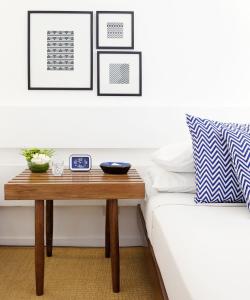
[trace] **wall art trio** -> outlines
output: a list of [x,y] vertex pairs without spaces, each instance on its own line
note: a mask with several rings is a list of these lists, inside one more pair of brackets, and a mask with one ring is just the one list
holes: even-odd
[[[85,11],[28,11],[28,90],[93,90],[93,12]],[[134,48],[134,12],[126,11],[98,11],[96,14],[96,48],[103,50],[97,52],[97,95],[102,96],[142,96],[142,57],[141,52],[133,51],[128,51]],[[104,51],[107,49],[112,49],[112,51]]]

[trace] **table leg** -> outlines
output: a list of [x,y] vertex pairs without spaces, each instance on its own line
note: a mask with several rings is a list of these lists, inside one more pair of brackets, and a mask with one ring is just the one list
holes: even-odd
[[110,236],[111,256],[111,264],[112,276],[113,292],[118,293],[120,290],[120,268],[119,247],[119,240],[118,219],[118,201],[119,200],[115,199],[113,200],[109,200],[110,202],[109,206],[110,210],[109,212],[110,218]]
[[51,257],[52,256],[53,244],[53,200],[46,200],[46,243],[47,257]]
[[42,200],[35,200],[35,266],[36,288],[36,295],[38,296],[43,295],[44,285],[44,201]]
[[106,200],[106,212],[105,229],[105,257],[108,258],[110,257],[110,212],[109,214],[110,208],[110,200]]

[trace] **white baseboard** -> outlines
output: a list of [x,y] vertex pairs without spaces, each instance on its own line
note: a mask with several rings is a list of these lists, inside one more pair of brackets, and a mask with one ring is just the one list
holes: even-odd
[[[53,245],[56,246],[67,246],[88,247],[104,247],[105,243],[105,239],[103,238],[96,238],[86,237],[77,238],[79,237],[74,238],[70,237],[63,237],[61,238],[54,238],[53,241]],[[16,238],[18,237],[12,238],[5,237],[1,238],[0,236],[0,245],[5,246],[33,246],[34,244],[34,238],[29,237],[27,238]],[[120,245],[121,247],[132,246],[142,246],[142,241],[140,238],[134,237],[123,237],[121,238],[120,239]]]

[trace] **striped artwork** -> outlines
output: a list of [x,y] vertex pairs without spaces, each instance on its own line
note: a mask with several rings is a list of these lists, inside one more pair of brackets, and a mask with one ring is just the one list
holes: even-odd
[[235,128],[245,130],[250,132],[250,126],[242,124],[224,123],[198,118],[193,116],[187,115],[186,118],[192,139],[193,147],[193,153],[195,166],[196,182],[196,194],[195,201],[198,203],[225,202],[230,203],[245,202],[244,198],[235,173],[230,153],[227,147],[226,141],[222,135],[222,127],[225,126],[229,129],[233,129]]
[[129,84],[129,64],[126,64],[112,63],[110,64],[109,65],[109,83],[112,84]]
[[235,171],[243,193],[244,198],[247,204],[248,209],[250,210],[250,133],[239,130],[229,130],[226,128],[222,128],[223,137],[224,137],[227,143],[232,159]]
[[123,38],[123,34],[124,26],[122,22],[108,22],[107,25],[107,38],[110,39],[121,39]]
[[47,31],[47,71],[74,71],[74,31],[56,31]]

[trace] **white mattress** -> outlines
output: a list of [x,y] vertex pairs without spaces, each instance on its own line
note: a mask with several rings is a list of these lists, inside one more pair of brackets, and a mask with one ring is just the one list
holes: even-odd
[[146,184],[147,191],[151,190],[150,191],[150,195],[148,192],[147,195],[146,200],[142,202],[141,206],[144,217],[146,223],[147,231],[149,239],[151,239],[151,233],[153,224],[152,222],[154,211],[164,206],[174,205],[185,206],[196,206],[209,207],[213,206],[218,207],[246,207],[246,203],[238,203],[234,204],[230,203],[224,203],[202,204],[196,204],[194,201],[194,194],[188,193],[160,193],[152,188],[151,189],[148,183],[148,187]]
[[178,194],[158,193],[148,199],[143,206],[143,210],[148,232],[155,254],[170,300],[250,300],[250,290],[248,286],[248,281],[250,277],[250,235],[250,214],[244,204],[233,207],[230,205],[195,205],[193,199],[193,194]]
[[146,225],[148,236],[150,240],[151,238],[152,226],[153,212],[157,209],[163,206],[170,205],[194,205],[194,196],[193,194],[173,193],[159,193],[152,189],[151,190],[151,194],[147,197],[146,201],[143,201],[142,205],[141,205]]

